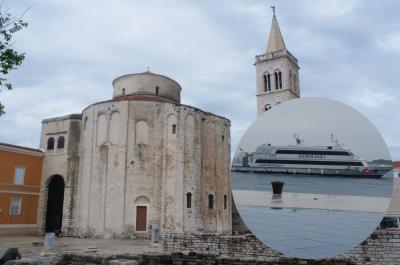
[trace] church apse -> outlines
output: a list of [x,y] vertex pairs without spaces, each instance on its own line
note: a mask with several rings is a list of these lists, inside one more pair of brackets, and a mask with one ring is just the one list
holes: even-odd
[[[165,76],[147,71],[143,73],[125,75],[117,78],[113,82],[114,91],[112,100],[95,103],[85,108],[79,116],[80,130],[79,137],[75,138],[78,151],[74,152],[76,175],[67,172],[66,162],[69,156],[50,157],[45,162],[45,175],[50,174],[52,168],[59,168],[59,174],[66,177],[66,190],[64,198],[62,231],[65,235],[108,238],[126,238],[149,237],[153,227],[159,226],[161,235],[172,233],[207,233],[230,234],[232,230],[232,213],[229,201],[226,196],[230,196],[230,174],[228,170],[230,162],[230,121],[222,117],[180,103],[181,86],[175,81]],[[208,195],[213,194],[213,208],[209,208]],[[45,136],[50,129],[44,125],[42,131]],[[50,126],[56,126],[54,122],[60,118],[53,118]],[[73,184],[70,189],[68,182]]]

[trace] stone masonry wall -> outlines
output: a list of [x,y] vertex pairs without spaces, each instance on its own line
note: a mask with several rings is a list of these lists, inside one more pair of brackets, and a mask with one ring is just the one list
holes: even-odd
[[53,264],[62,265],[81,264],[124,265],[201,265],[280,265],[354,265],[354,263],[347,261],[337,261],[333,260],[315,261],[310,260],[306,261],[297,259],[284,259],[277,261],[272,261],[252,260],[240,258],[220,257],[214,255],[191,252],[187,254],[179,253],[149,254],[143,254],[135,256],[127,254],[126,255],[106,256],[70,253],[62,255],[56,260],[51,263],[37,262],[32,261],[27,263],[10,263],[10,264],[28,265],[26,264],[45,265]]
[[277,260],[284,255],[263,245],[254,235],[250,234],[234,236],[226,236],[210,234],[169,234],[163,236],[163,247],[166,252],[193,252],[212,255],[227,256],[233,258],[247,258],[267,260]]
[[400,264],[400,229],[391,228],[389,229],[377,229],[371,234],[369,238],[356,247],[340,256],[336,257],[339,258],[344,257],[349,259],[358,264],[362,264],[371,265],[380,264],[391,265]]
[[[275,264],[293,264],[288,262],[300,261],[302,259],[287,258],[280,253],[262,244],[254,235],[250,234],[235,236],[221,236],[209,234],[190,235],[174,234],[170,234],[163,237],[163,247],[165,251],[172,252],[195,252],[204,255],[211,255],[220,258],[228,257],[231,259],[247,260],[250,264],[267,264],[260,261],[268,262],[273,261],[278,262]],[[316,264],[339,264],[376,265],[380,264],[391,265],[400,264],[400,229],[378,229],[372,233],[370,237],[358,246],[343,254],[330,259],[323,260]],[[315,264],[309,260],[302,260],[305,264]]]

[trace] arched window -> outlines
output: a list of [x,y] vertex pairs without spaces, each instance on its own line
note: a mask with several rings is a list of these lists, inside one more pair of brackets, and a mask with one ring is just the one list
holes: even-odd
[[53,137],[50,137],[47,142],[47,150],[52,150],[54,149],[54,145],[55,141]]
[[147,122],[143,120],[139,120],[136,124],[135,137],[135,141],[136,145],[145,144],[149,143],[148,142],[148,126]]
[[107,140],[107,118],[105,113],[99,113],[97,119],[97,146],[100,146],[104,144]]
[[159,95],[159,87],[157,85],[156,90],[156,95]]
[[214,207],[213,208],[214,204],[214,196],[211,194],[209,194],[208,197],[208,207],[209,209],[213,209]]
[[117,145],[121,144],[122,140],[121,129],[121,116],[119,112],[117,111],[113,111],[110,116],[109,121],[109,141],[111,144],[115,144]]
[[122,95],[125,95],[125,88],[122,88]]
[[283,84],[282,81],[282,75],[281,71],[277,70],[279,71],[276,71],[274,75],[275,77],[275,88],[276,90],[281,89],[282,89]]
[[289,88],[294,91],[294,87],[293,76],[291,71],[289,71]]
[[63,136],[59,136],[57,140],[57,149],[61,149],[64,148],[65,142],[65,137]]
[[192,196],[192,195],[189,191],[186,195],[186,206],[187,208],[191,208]]
[[172,127],[172,134],[176,134],[176,124],[173,124]]
[[224,209],[227,209],[227,195],[224,195]]
[[264,91],[266,92],[271,91],[271,78],[269,73],[263,75],[264,79]]

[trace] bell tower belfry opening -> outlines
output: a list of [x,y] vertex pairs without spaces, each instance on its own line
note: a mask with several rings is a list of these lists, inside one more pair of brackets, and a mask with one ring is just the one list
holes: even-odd
[[299,76],[299,68],[297,59],[288,51],[285,45],[278,23],[275,13],[275,8],[273,5],[273,15],[270,33],[265,54],[257,55],[255,59],[256,75],[256,81],[257,91],[256,95],[257,99],[257,114],[259,115],[264,112],[283,101],[298,98],[300,97]]

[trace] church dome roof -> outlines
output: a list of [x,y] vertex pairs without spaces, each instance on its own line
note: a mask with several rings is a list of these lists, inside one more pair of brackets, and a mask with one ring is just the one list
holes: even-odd
[[169,99],[177,103],[180,103],[180,93],[182,89],[180,85],[174,80],[166,76],[158,74],[153,73],[148,70],[146,72],[140,73],[129,74],[118,77],[112,82],[114,90],[113,94],[113,98],[124,97],[128,95],[148,95],[160,97]]

